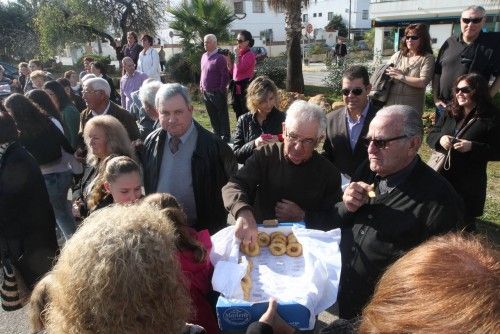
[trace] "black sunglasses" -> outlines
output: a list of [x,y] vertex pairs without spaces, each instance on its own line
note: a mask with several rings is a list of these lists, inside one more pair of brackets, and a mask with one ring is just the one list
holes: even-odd
[[473,24],[477,24],[481,22],[483,19],[483,17],[479,18],[462,18],[462,22],[465,24],[468,24],[472,22]]
[[456,93],[463,92],[461,93],[467,94],[472,92],[472,89],[468,86],[464,86],[462,87],[456,87]]
[[237,39],[238,44],[240,44],[244,42],[245,42],[245,40]]
[[406,40],[417,40],[421,37],[418,36],[412,35],[407,35],[409,36],[405,36]]
[[387,145],[389,142],[405,138],[409,137],[406,135],[402,135],[397,137],[385,139],[375,139],[364,137],[365,145],[368,147],[371,142],[373,142],[374,146],[379,149],[384,149],[388,146]]
[[358,87],[351,90],[346,88],[341,90],[341,91],[344,96],[348,96],[351,92],[356,96],[362,95],[363,89]]

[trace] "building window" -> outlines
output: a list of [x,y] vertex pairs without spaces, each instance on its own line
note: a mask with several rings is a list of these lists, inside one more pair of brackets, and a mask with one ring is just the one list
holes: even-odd
[[313,17],[317,17],[317,13],[313,13]]
[[303,14],[303,19],[302,17],[303,22],[308,22],[308,14]]
[[243,1],[237,1],[239,2],[234,2],[234,13],[237,14],[243,14],[244,12],[244,5]]
[[332,20],[333,18],[334,13],[332,12],[328,12],[328,21]]
[[253,11],[255,13],[264,13],[264,1],[260,0],[254,0],[252,1]]
[[369,14],[368,10],[363,10],[362,13],[362,19],[364,20],[368,20],[369,16]]
[[318,13],[318,17],[322,17],[322,13]]

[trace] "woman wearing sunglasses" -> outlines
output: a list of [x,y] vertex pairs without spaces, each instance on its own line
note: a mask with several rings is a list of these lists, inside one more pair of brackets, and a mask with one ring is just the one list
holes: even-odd
[[400,50],[391,57],[390,61],[394,66],[389,67],[386,72],[393,80],[386,105],[394,105],[398,104],[409,105],[415,108],[423,114],[425,88],[432,79],[434,71],[434,66],[435,60],[432,51],[429,34],[427,26],[420,24],[411,24],[406,27],[404,36],[401,41]]
[[250,82],[254,75],[256,60],[255,56],[251,49],[254,44],[254,39],[249,31],[243,30],[237,35],[237,46],[234,50],[235,54],[234,60],[234,64],[229,55],[225,55],[229,72],[231,73],[233,79],[230,85],[230,92],[232,96],[232,105],[237,119],[242,115],[249,111],[246,105],[246,90]]
[[[428,135],[427,142],[430,147],[445,154],[450,149],[450,168],[440,173],[452,184],[459,195],[463,198],[465,206],[465,221],[468,225],[467,230],[475,231],[475,217],[482,216],[485,202],[487,180],[486,173],[487,161],[500,160],[500,138],[498,134],[500,130],[497,118],[499,112],[492,103],[487,83],[481,75],[473,73],[460,76],[456,80],[453,87],[453,99],[445,115],[441,118]],[[459,138],[455,137],[460,131]]]

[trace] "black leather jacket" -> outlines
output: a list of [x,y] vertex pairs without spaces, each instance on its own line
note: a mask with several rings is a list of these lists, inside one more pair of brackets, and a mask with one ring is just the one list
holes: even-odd
[[[227,220],[227,212],[223,206],[221,188],[227,183],[230,176],[236,172],[237,164],[233,153],[229,147],[212,133],[205,129],[195,121],[194,123],[198,132],[196,147],[191,160],[193,186],[198,220],[195,227],[197,230],[208,229],[212,234],[226,226]],[[143,165],[144,175],[144,185],[146,194],[150,194],[156,191],[162,160],[162,156],[167,132],[160,128],[152,132],[146,139],[144,145]]]
[[253,151],[256,147],[254,142],[262,133],[277,135],[282,133],[282,124],[285,120],[286,114],[275,108],[273,108],[261,126],[253,113],[249,112],[243,115],[238,119],[236,135],[235,135],[233,151],[239,163],[244,164],[246,160],[252,155]]

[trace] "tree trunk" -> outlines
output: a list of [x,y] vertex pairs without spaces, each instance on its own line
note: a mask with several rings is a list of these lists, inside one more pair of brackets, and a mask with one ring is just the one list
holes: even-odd
[[304,82],[302,69],[301,52],[301,38],[302,32],[301,13],[302,5],[301,1],[288,1],[285,16],[287,40],[287,70],[286,87],[287,91],[302,93],[304,92]]

